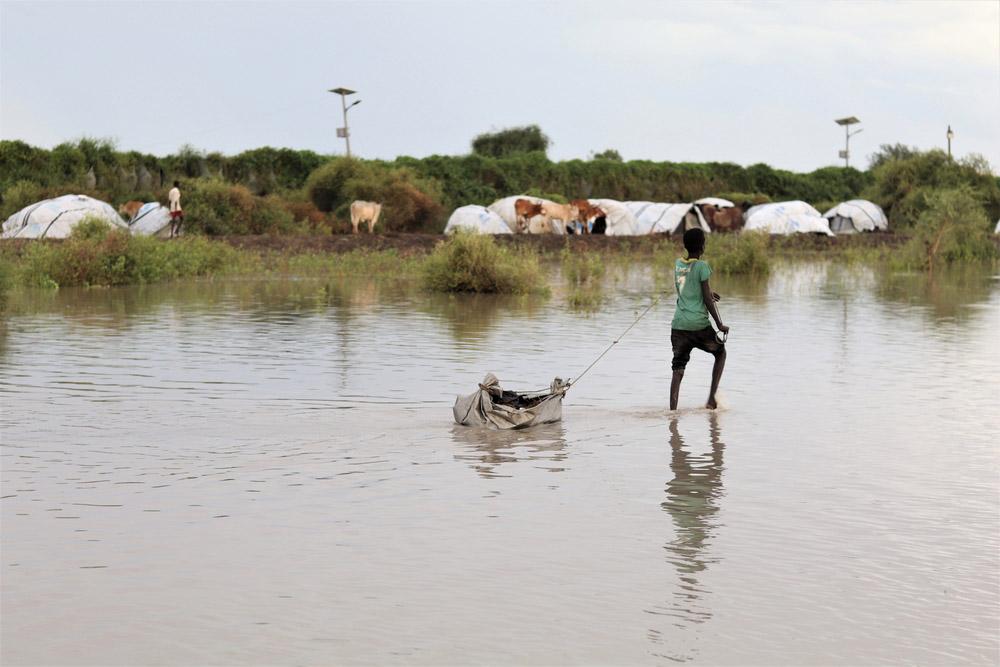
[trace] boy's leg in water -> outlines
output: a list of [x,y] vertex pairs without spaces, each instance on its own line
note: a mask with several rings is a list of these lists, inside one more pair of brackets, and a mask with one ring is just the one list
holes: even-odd
[[710,392],[706,406],[709,409],[717,409],[716,394],[724,368],[726,359],[726,353],[724,345],[715,355],[715,361],[713,366]]
[[670,392],[670,410],[676,410],[678,405],[680,385],[684,375],[684,369],[679,370],[674,370],[672,376]]

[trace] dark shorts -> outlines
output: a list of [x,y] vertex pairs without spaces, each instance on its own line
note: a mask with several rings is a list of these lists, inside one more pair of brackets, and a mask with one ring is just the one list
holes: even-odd
[[691,331],[671,329],[671,342],[673,351],[672,370],[684,370],[689,360],[692,349],[697,348],[711,354],[716,357],[725,353],[725,345],[717,340],[715,331],[711,326],[698,331]]

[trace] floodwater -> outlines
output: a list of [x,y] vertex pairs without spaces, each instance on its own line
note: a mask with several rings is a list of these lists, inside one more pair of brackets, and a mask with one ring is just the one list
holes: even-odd
[[640,268],[611,282],[599,312],[572,312],[561,289],[548,299],[432,296],[381,283],[336,284],[325,281],[236,281],[14,294],[0,329],[2,660],[3,665],[378,664],[996,664],[1000,658],[1000,279],[986,270],[926,277],[810,263],[782,266],[764,280],[715,281],[732,334],[718,412],[699,409],[707,394],[711,357],[695,352],[682,387],[680,413],[668,415],[670,300],[653,309],[567,396],[563,422],[519,433],[490,432],[453,426],[450,403],[492,371],[515,387],[535,388],[578,373],[648,305],[654,280]]

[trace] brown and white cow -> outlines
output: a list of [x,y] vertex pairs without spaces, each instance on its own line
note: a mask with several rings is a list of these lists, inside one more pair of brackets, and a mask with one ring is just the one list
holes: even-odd
[[542,215],[549,225],[549,230],[543,233],[551,232],[554,228],[552,225],[552,220],[559,220],[562,224],[564,229],[573,223],[579,216],[579,211],[578,207],[572,204],[558,204],[551,202],[546,202],[541,205],[542,209]]
[[[527,199],[520,198],[515,200],[514,204],[516,219],[518,233],[526,233],[530,231],[529,228],[530,221],[534,218],[543,215],[542,204],[537,204]],[[530,232],[534,234],[539,232]]]
[[707,215],[706,220],[714,232],[739,231],[745,224],[744,208],[734,206],[715,210],[713,217],[709,220]]
[[352,229],[352,233],[357,234],[359,230],[359,224],[367,221],[369,233],[373,233],[374,226],[377,222],[383,205],[379,203],[357,200],[350,205],[350,210]]
[[603,217],[607,214],[601,208],[592,204],[586,199],[571,200],[571,204],[577,207],[578,211],[578,215],[576,219],[582,224],[583,233],[589,234],[591,229],[591,224],[600,217]]

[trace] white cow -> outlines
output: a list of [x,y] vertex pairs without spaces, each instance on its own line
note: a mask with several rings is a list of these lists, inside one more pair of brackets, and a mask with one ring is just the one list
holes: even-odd
[[372,233],[374,226],[377,222],[381,212],[382,204],[380,203],[357,200],[351,203],[350,209],[352,229],[354,234],[358,233],[359,224],[366,221],[368,225],[369,233]]
[[559,204],[551,202],[545,202],[541,204],[542,212],[542,216],[550,228],[541,233],[555,232],[559,229],[552,222],[552,220],[558,220],[562,223],[561,230],[565,230],[571,223],[578,219],[580,214],[579,209],[576,205],[570,204]]

